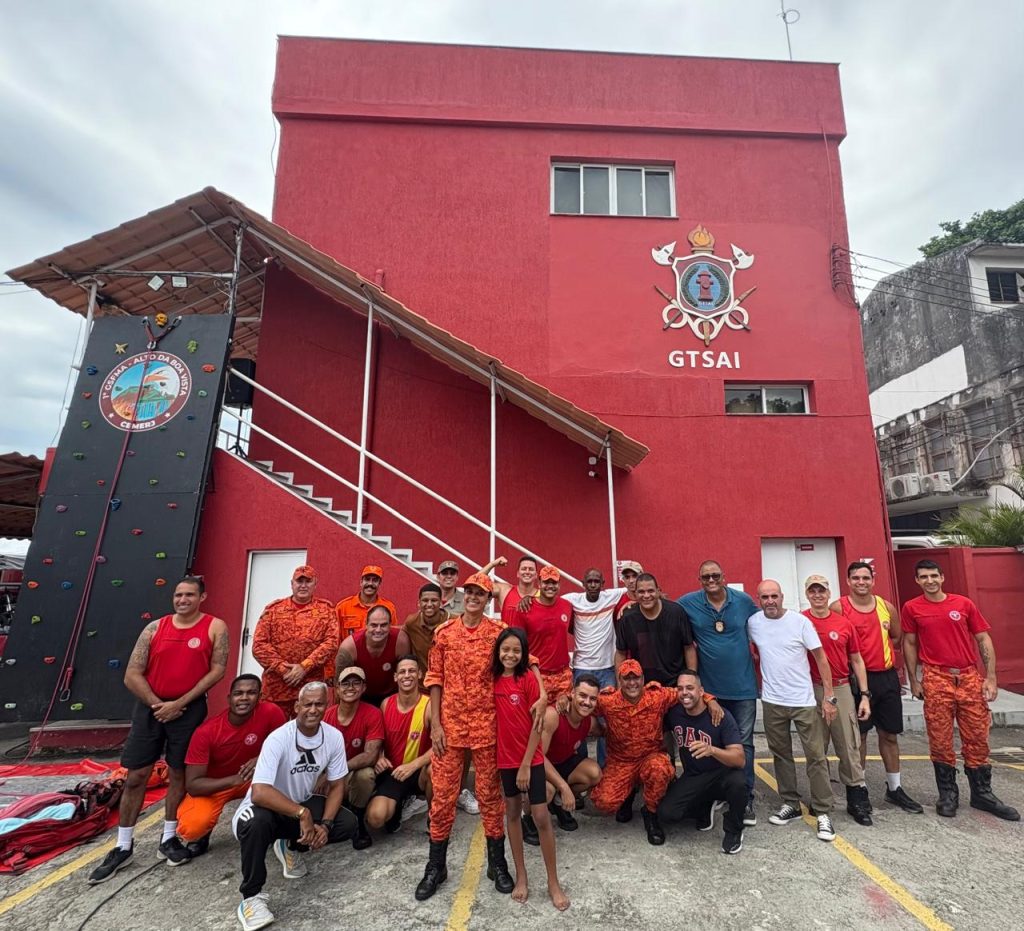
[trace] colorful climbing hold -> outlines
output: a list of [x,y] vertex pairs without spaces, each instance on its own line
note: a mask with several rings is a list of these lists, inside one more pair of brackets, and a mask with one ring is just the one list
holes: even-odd
[[166,313],[162,312],[155,313],[154,319],[157,325],[162,328],[166,326],[168,321],[168,317]]
[[32,615],[30,619],[32,624],[36,624],[41,623],[42,619],[41,615]]
[[71,590],[73,587],[73,582],[69,580],[65,580],[60,583],[63,590]]
[[98,555],[94,561],[98,564],[104,564],[107,562],[107,558],[102,555]]
[[100,487],[104,487],[106,483],[104,479],[100,479],[95,483]]
[[134,450],[127,450],[126,452],[126,456],[130,457],[134,457],[136,454]]
[[163,586],[166,585],[166,579],[161,578],[157,578],[155,581],[155,585],[159,587],[159,586]]
[[156,486],[159,482],[159,480],[155,478],[151,478],[147,483],[151,486]]
[[109,503],[112,511],[117,511],[120,507],[122,503],[121,499],[116,498],[112,498]]
[[189,414],[185,416],[188,421],[193,421],[196,419],[194,414]]
[[169,509],[173,510],[177,509],[177,504],[172,502],[170,502],[165,506]]
[[53,664],[56,660],[56,656],[48,656],[43,659],[44,663],[49,664]]
[[83,392],[81,396],[82,396],[83,399],[89,399],[93,396],[93,392]]
[[194,354],[197,350],[199,346],[198,342],[195,339],[189,340],[186,346],[187,350],[190,354]]
[[39,585],[38,581],[33,580],[26,583],[26,584],[29,589],[36,589]]
[[197,393],[199,397],[203,397],[203,398],[207,397],[208,393],[207,391],[203,390],[199,390]]
[[163,425],[158,427],[158,432],[166,432],[167,428],[165,425]]
[[61,513],[65,513],[68,509],[68,505],[60,504],[55,507],[56,512]]
[[166,552],[159,551],[161,552],[155,552],[155,558],[160,559],[166,559],[167,555]]
[[93,637],[97,636],[98,631],[94,630],[90,630],[86,632],[86,636],[90,638]]
[[5,664],[9,666],[12,666],[16,664],[17,660],[14,658],[9,658],[5,660],[4,659]]
[[216,370],[216,366],[209,364],[203,364],[202,367],[202,371],[206,373],[212,373]]
[[70,705],[70,710],[75,711],[82,711],[85,705],[81,702],[77,702]]
[[182,450],[180,450],[176,452],[176,456],[179,458],[185,458],[186,456],[186,452]]
[[86,368],[86,373],[89,375],[96,375],[98,372],[97,366],[91,365]]
[[52,557],[45,557],[42,561],[43,565],[52,565],[54,561]]
[[152,614],[149,612],[145,612],[141,614],[141,618],[147,621],[152,619]]
[[83,429],[89,429],[91,426],[91,422],[88,420],[84,420],[80,422]]
[[87,531],[83,529],[79,529],[74,531],[74,535],[79,537],[83,537],[87,535]]
[[115,354],[125,354],[128,347],[128,343],[115,343]]
[[115,658],[108,660],[108,667],[115,669],[120,668],[120,660]]
[[18,705],[14,702],[8,702],[3,705],[5,710],[14,710]]
[[113,579],[110,584],[114,587],[122,587],[124,584],[124,580],[120,579]]
[[78,451],[72,452],[72,457],[76,460],[83,460],[85,457],[85,453]]
[[138,528],[134,528],[129,532],[133,535],[138,536],[143,534],[143,530]]

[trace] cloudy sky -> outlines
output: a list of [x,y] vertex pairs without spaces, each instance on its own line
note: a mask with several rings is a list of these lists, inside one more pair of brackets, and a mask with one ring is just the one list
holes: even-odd
[[[272,195],[275,125],[269,108],[277,34],[287,34],[759,58],[786,58],[786,37],[777,0],[528,0],[505,4],[466,0],[288,0],[176,0],[172,2],[93,0],[5,0],[0,65],[0,269],[12,268],[211,184],[268,214]],[[852,249],[909,263],[940,222],[1024,198],[1024,124],[1018,94],[1024,82],[1024,4],[1017,0],[898,0],[786,0],[801,16],[790,29],[795,59],[840,62],[849,137],[841,148]],[[41,455],[54,438],[81,319],[18,287],[0,284],[0,360],[5,396],[0,409],[0,449]]]

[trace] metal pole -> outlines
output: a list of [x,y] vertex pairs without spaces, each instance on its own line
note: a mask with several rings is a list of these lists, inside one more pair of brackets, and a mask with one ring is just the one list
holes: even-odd
[[611,437],[610,433],[605,440],[605,455],[607,466],[607,479],[610,533],[612,568],[612,577],[617,583],[618,575],[617,542],[613,472]]
[[245,224],[239,224],[236,229],[235,238],[235,249],[232,273],[231,273],[228,297],[227,310],[228,314],[233,317],[235,315],[238,283],[241,264],[241,258],[245,228]]
[[490,522],[489,545],[489,561],[493,561],[495,557],[496,541],[495,537],[496,521],[496,399],[497,395],[496,382],[492,363],[490,377],[490,471],[489,475],[490,487]]
[[75,370],[80,370],[81,366],[87,347],[92,325],[94,320],[97,299],[98,285],[94,279],[90,285],[86,318],[85,325],[85,335],[81,346],[71,367]]
[[371,379],[373,325],[374,319],[374,306],[372,302],[367,303],[367,327],[362,404],[362,408],[356,510],[355,514],[356,532],[361,534],[362,528],[364,489],[366,466],[366,449],[368,430],[369,406],[369,395]]

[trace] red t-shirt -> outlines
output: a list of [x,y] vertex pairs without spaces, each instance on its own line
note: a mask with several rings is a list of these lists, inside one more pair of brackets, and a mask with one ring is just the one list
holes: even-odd
[[564,598],[557,598],[552,605],[544,605],[535,597],[528,612],[517,612],[510,626],[520,628],[526,632],[530,655],[537,659],[540,670],[543,674],[557,673],[569,667],[568,627],[573,614],[572,606]]
[[586,739],[590,731],[592,722],[590,717],[583,718],[579,727],[573,727],[566,714],[559,714],[558,719],[558,724],[550,739],[547,755],[552,764],[557,765],[569,759]]
[[256,706],[248,720],[236,727],[230,723],[227,710],[207,720],[196,729],[191,738],[185,761],[186,765],[207,765],[207,777],[218,779],[237,774],[243,764],[258,756],[265,740],[270,733],[286,723],[287,719],[283,711],[274,703],[262,700]]
[[[825,618],[817,618],[809,609],[802,612],[812,623],[817,632],[830,667],[834,685],[838,679],[849,679],[850,675],[849,654],[861,652],[857,633],[851,621],[843,615],[832,612]],[[821,679],[817,664],[812,655],[808,654],[811,677],[815,683],[820,683]]]
[[389,632],[389,638],[381,655],[375,657],[370,652],[366,643],[366,629],[359,630],[352,635],[356,651],[356,664],[362,668],[366,675],[366,694],[373,696],[384,696],[397,692],[397,685],[394,680],[394,669],[397,653],[396,649],[399,629],[392,626]]
[[346,754],[350,757],[363,753],[369,740],[384,740],[385,736],[383,717],[380,710],[367,702],[360,701],[350,723],[343,725],[338,722],[338,704],[330,706],[324,714],[323,722],[340,730],[344,738]]
[[613,623],[617,623],[620,618],[626,609],[635,603],[627,590],[620,598],[615,608],[613,616]]
[[204,613],[193,626],[185,629],[176,627],[173,622],[174,615],[167,615],[160,618],[156,632],[152,636],[147,664],[144,675],[151,689],[161,700],[176,700],[190,691],[209,672],[213,645],[208,633],[214,616]]
[[417,705],[404,713],[398,706],[398,695],[387,697],[382,706],[386,757],[395,767],[411,762],[426,752],[431,746],[429,715],[429,696],[420,695]]
[[[498,769],[518,769],[523,761],[533,725],[531,709],[538,699],[540,692],[536,676],[530,671],[519,677],[502,675],[495,678],[494,689],[497,725],[496,744],[496,760]],[[539,743],[531,761],[530,766],[543,763],[543,754]]]
[[848,596],[841,596],[840,605],[844,616],[848,618],[854,626],[861,649],[861,653],[868,671],[879,672],[893,668],[895,662],[893,648],[889,633],[890,623],[889,619],[883,620],[879,617],[879,598],[875,595],[876,605],[874,609],[866,613],[859,610],[851,603]]
[[978,664],[978,652],[974,635],[991,629],[990,625],[977,607],[969,598],[948,592],[942,602],[931,602],[923,594],[905,603],[900,614],[903,630],[917,635],[918,656],[922,663],[951,668],[972,668]]

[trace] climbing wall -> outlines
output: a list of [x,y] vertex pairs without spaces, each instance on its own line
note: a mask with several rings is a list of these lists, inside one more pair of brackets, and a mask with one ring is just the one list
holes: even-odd
[[139,633],[149,621],[170,612],[174,585],[190,568],[221,402],[231,327],[229,315],[195,315],[169,319],[112,316],[95,321],[38,515],[25,567],[24,582],[0,671],[1,720],[125,719],[134,701],[123,685],[124,668]]

